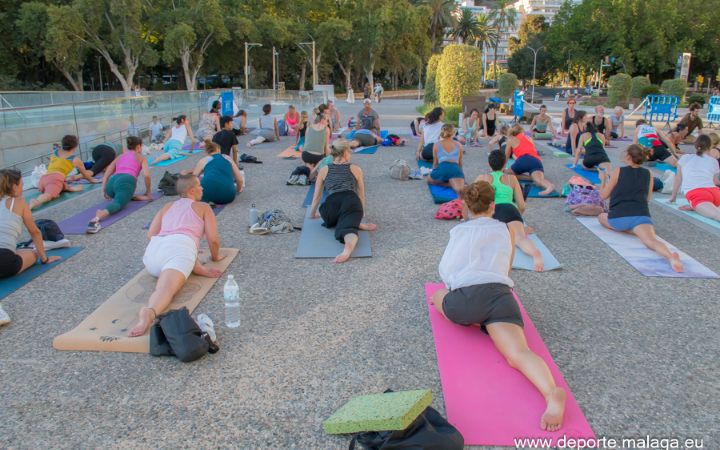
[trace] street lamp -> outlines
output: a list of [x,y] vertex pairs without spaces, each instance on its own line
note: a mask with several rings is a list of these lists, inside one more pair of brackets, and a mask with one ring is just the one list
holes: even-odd
[[245,90],[248,91],[249,87],[249,74],[248,57],[249,49],[255,47],[262,47],[262,44],[258,43],[251,43],[245,42],[245,78]]
[[310,42],[303,42],[296,44],[302,48],[303,45],[307,45],[312,47],[312,60],[313,80],[313,91],[315,88],[315,84],[316,86],[318,82],[317,78],[316,55],[316,49],[315,42],[314,40]]
[[534,56],[533,69],[533,73],[532,77],[533,81],[531,97],[531,103],[534,103],[534,94],[535,84],[536,64],[537,54],[540,50],[544,49],[544,46],[540,46],[539,48],[535,49],[531,47],[527,46],[527,48],[533,51]]

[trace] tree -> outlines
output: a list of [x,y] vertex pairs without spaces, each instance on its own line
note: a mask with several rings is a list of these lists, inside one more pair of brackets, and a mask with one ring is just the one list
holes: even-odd
[[210,45],[214,43],[221,44],[228,40],[230,36],[224,21],[224,13],[218,0],[165,0],[160,5],[158,17],[159,21],[157,28],[165,30],[163,56],[163,60],[170,64],[180,59],[185,79],[186,88],[192,92],[197,88],[197,76],[204,63],[206,54]]
[[478,20],[469,8],[461,8],[461,13],[459,18],[458,18],[454,28],[451,33],[451,37],[461,43],[466,43],[475,40],[478,33],[479,33],[478,26]]
[[426,4],[430,9],[430,22],[431,44],[433,52],[438,51],[442,44],[446,28],[453,27],[455,20],[453,13],[455,9],[455,4],[453,0],[426,0]]
[[545,42],[546,32],[548,27],[544,17],[536,15],[527,15],[520,25],[517,39],[511,37],[509,48],[511,55],[508,61],[508,70],[522,79],[531,79],[533,76],[533,69],[536,68],[535,75],[536,78],[543,78],[548,69],[548,60]]
[[[511,0],[497,0],[495,7],[492,10],[490,14],[490,20],[498,32],[499,37],[501,36],[504,30],[514,28],[515,26],[517,14],[516,10],[511,6],[514,2]],[[494,63],[497,67],[497,52],[500,38],[494,45]],[[494,80],[497,85],[497,72],[496,70]]]
[[444,106],[460,105],[464,96],[476,94],[481,89],[482,66],[481,51],[475,47],[459,44],[450,44],[444,49],[437,68],[436,77],[436,87],[439,92],[440,103]]
[[152,4],[138,0],[73,0],[72,4],[48,9],[49,23],[48,34],[72,40],[78,40],[101,55],[126,92],[132,89],[135,75],[142,61],[151,66],[157,62],[157,54],[149,43],[154,36],[153,30],[147,28],[149,14],[155,13],[150,10]]
[[498,33],[496,28],[492,25],[488,16],[484,14],[479,14],[476,16],[477,26],[475,40],[476,45],[483,49],[493,47],[497,44],[498,38]]

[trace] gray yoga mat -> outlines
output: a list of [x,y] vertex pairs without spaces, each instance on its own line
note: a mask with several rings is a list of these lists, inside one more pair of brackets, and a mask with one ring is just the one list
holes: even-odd
[[[531,234],[529,237],[540,251],[543,257],[544,263],[544,270],[548,271],[560,268],[562,266],[550,251],[535,234]],[[534,270],[534,263],[532,257],[516,247],[512,265],[513,269]]]
[[[344,247],[340,242],[335,239],[334,230],[322,226],[322,218],[314,219],[309,218],[310,210],[308,209],[303,226],[295,257],[298,258],[334,258],[342,252]],[[372,255],[369,234],[367,231],[360,231],[358,244],[350,257],[356,258],[359,257],[371,257]]]

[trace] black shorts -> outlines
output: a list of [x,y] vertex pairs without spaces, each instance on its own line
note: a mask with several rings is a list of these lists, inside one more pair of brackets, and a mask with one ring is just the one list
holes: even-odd
[[650,157],[649,156],[648,161],[663,161],[673,155],[669,150],[667,146],[663,144],[664,145],[653,147]]
[[353,139],[358,141],[362,147],[377,145],[377,143],[374,136],[370,134],[364,133],[356,133]]
[[610,163],[610,160],[605,152],[598,152],[596,153],[586,154],[583,159],[582,163],[584,167],[590,169],[594,168],[598,166],[602,163]]
[[493,215],[493,219],[497,220],[506,224],[515,221],[523,222],[522,216],[517,207],[513,204],[507,203],[502,204],[496,204],[495,211]]
[[422,151],[421,153],[421,157],[423,160],[432,162],[434,157],[433,158],[433,153],[434,143],[429,143],[424,146]]
[[13,276],[19,273],[22,268],[23,262],[22,258],[16,253],[8,249],[0,249],[0,278],[4,278]]
[[509,286],[499,283],[489,283],[460,288],[449,292],[445,297],[443,303],[443,312],[448,319],[456,324],[468,326],[473,325],[480,325],[485,331],[485,325],[497,322],[511,323],[523,327],[522,316],[518,305]]
[[325,156],[323,155],[316,154],[305,151],[304,150],[301,154],[301,158],[303,162],[314,165],[319,163]]

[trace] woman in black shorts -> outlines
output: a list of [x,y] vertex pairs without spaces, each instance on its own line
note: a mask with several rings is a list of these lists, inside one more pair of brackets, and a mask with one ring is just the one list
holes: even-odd
[[492,137],[496,134],[497,126],[496,127],[497,121],[497,106],[495,103],[491,103],[487,108],[483,115],[483,119],[482,123],[483,127],[483,131],[486,137]]
[[450,239],[439,266],[439,273],[446,287],[435,292],[431,300],[436,310],[449,320],[459,325],[476,326],[487,332],[498,350],[512,367],[520,371],[540,392],[546,402],[546,408],[540,419],[540,425],[543,430],[556,431],[562,426],[566,395],[564,390],[557,386],[546,363],[528,347],[524,332],[521,311],[512,293],[513,281],[509,278],[514,251],[514,234],[506,225],[492,218],[495,207],[495,191],[491,185],[483,180],[467,186],[461,193],[464,208],[469,212],[468,220],[457,225],[450,231]]
[[604,148],[604,136],[598,134],[594,124],[591,121],[586,124],[585,132],[579,136],[578,145],[572,168],[575,168],[581,155],[584,154],[582,165],[587,169],[594,169],[599,168],[600,170],[611,171],[612,167],[610,160]]
[[[48,257],[45,252],[42,235],[34,221],[29,207],[22,195],[23,189],[23,181],[20,171],[9,169],[2,169],[0,173],[0,278],[11,277],[26,270],[38,261],[43,264],[51,263],[61,258],[56,256]],[[28,230],[36,249],[17,249],[17,244],[23,230],[23,226]]]

